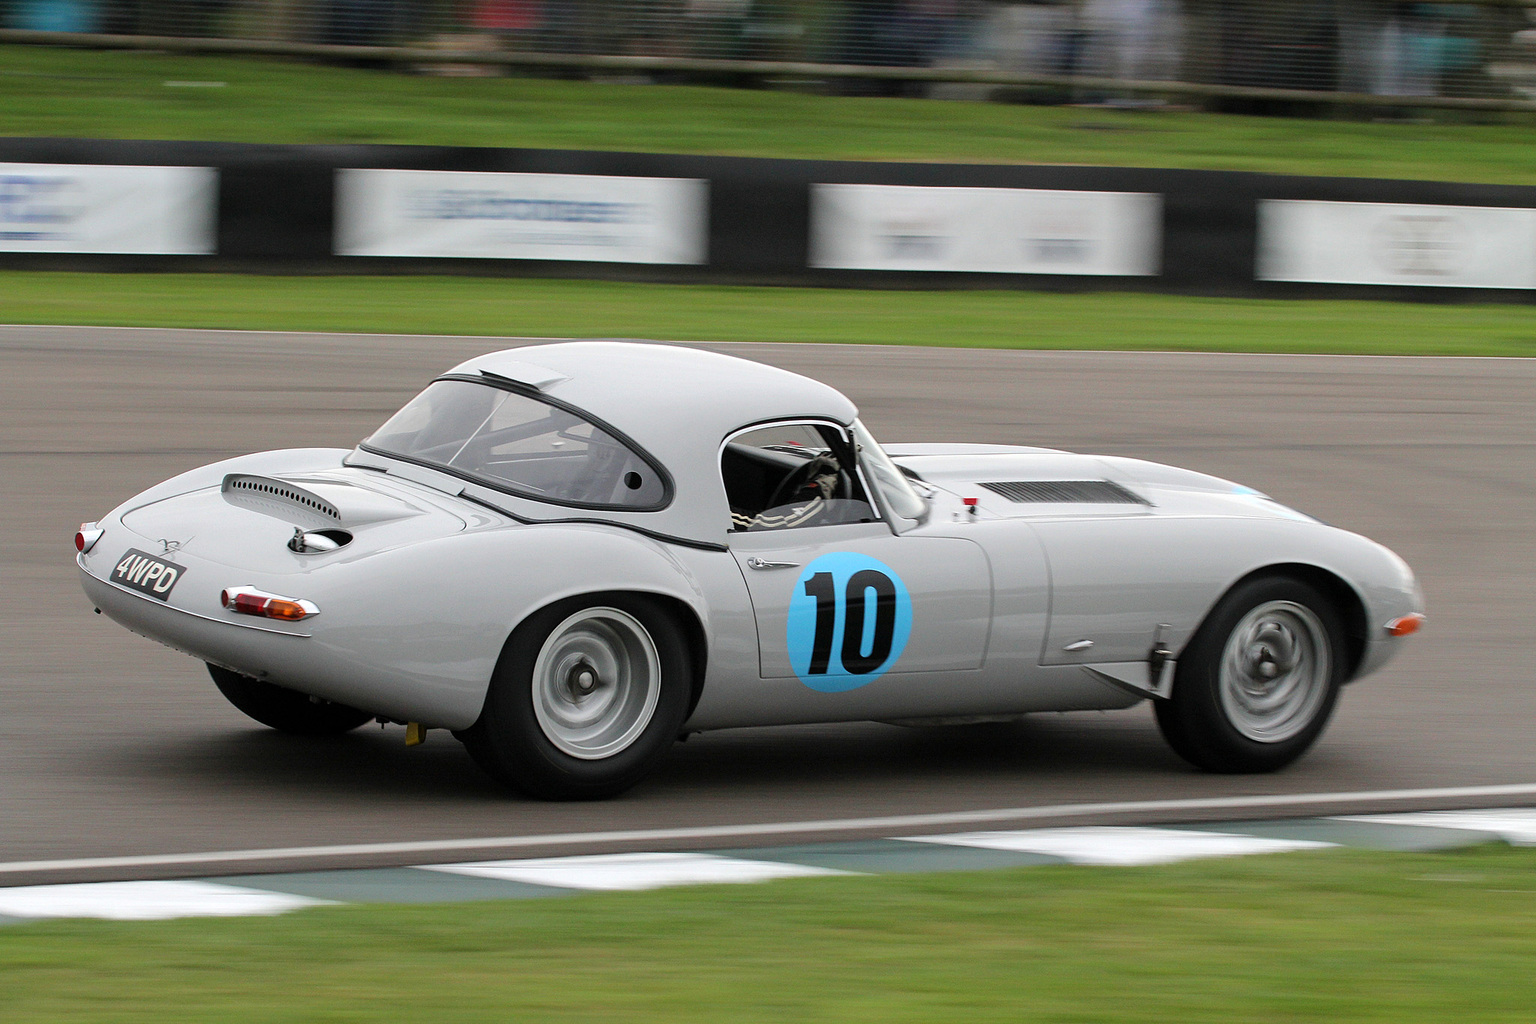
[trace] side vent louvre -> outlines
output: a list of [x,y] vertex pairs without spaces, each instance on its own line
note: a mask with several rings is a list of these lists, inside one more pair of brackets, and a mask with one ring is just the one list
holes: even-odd
[[1016,503],[1076,503],[1099,504],[1134,504],[1151,505],[1149,501],[1114,482],[1105,480],[1076,480],[1072,481],[1040,481],[978,482],[981,486]]
[[273,478],[241,474],[229,474],[224,478],[221,489],[226,496],[234,495],[257,500],[262,504],[274,503],[295,507],[326,518],[336,523],[341,522],[341,513],[333,504],[307,490]]

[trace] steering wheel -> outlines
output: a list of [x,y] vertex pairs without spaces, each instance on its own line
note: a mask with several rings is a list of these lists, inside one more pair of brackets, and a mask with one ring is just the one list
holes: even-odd
[[838,483],[835,494],[841,496],[847,492],[848,478],[836,461],[824,455],[818,455],[790,472],[775,489],[766,508],[773,508],[792,503],[800,492],[812,486],[812,481],[818,476],[830,471],[835,471],[838,476]]

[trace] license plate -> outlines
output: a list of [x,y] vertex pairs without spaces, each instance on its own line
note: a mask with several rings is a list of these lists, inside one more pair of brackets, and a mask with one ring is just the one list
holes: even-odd
[[112,581],[165,602],[172,589],[186,571],[183,566],[135,549],[129,549],[120,559],[111,576]]

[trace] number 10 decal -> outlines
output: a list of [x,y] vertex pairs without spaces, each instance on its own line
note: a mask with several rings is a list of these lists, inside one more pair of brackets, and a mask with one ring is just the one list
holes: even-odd
[[910,634],[912,622],[911,595],[892,568],[868,556],[851,552],[840,552],[822,556],[808,564],[796,582],[789,604],[786,628],[787,647],[794,673],[809,687],[822,692],[841,692],[871,683],[898,661]]

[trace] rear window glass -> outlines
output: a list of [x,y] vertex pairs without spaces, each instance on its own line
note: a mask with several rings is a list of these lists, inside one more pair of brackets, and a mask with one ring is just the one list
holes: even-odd
[[433,383],[362,443],[366,449],[400,457],[531,498],[580,507],[643,510],[662,508],[668,497],[666,481],[654,465],[627,444],[575,412],[528,395],[466,380],[441,380]]

